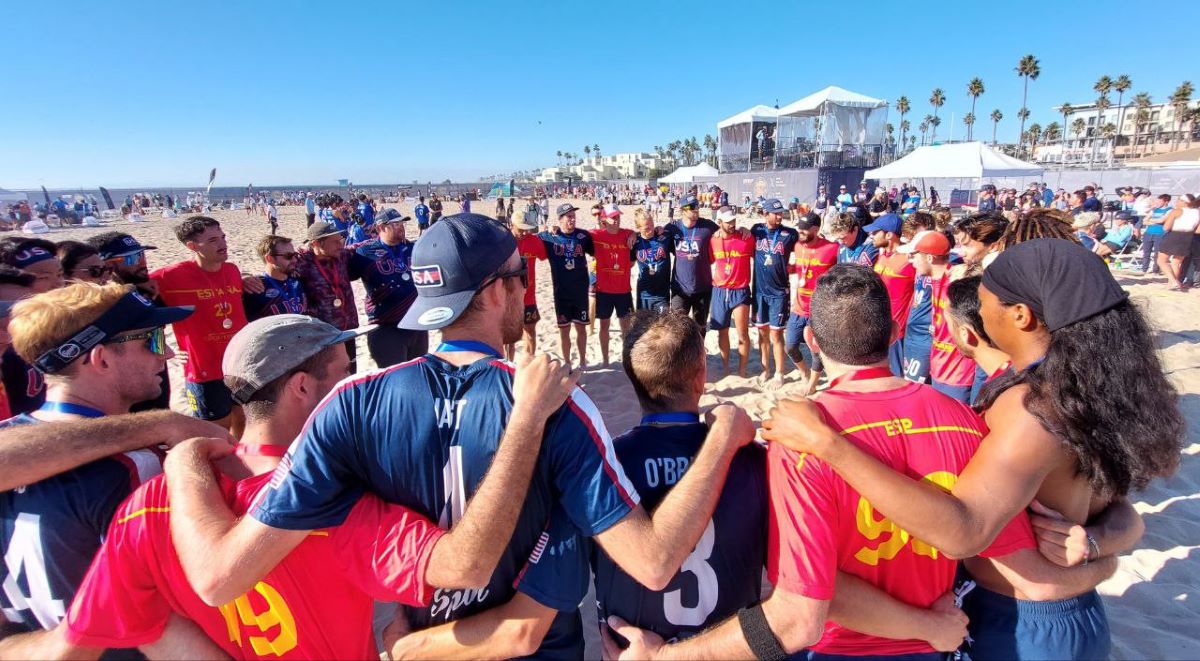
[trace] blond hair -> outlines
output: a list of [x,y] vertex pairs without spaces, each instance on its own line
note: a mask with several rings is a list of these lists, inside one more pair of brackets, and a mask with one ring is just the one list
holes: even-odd
[[58,346],[64,341],[97,319],[120,299],[133,289],[132,285],[113,283],[102,285],[80,282],[39,294],[18,302],[14,307],[10,316],[9,327],[13,348],[22,359],[31,364],[40,356]]

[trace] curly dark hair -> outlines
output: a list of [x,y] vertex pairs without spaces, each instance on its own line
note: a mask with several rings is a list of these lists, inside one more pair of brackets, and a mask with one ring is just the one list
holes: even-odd
[[1127,300],[1108,310],[1050,333],[1050,345],[1043,361],[1025,370],[1008,372],[985,385],[975,407],[986,411],[1006,389],[1024,383],[1029,389],[1022,401],[1026,409],[1074,455],[1077,474],[1085,475],[1095,492],[1114,497],[1145,488],[1153,477],[1172,475],[1179,463],[1185,426],[1176,391],[1164,375],[1150,329],[1141,311]]
[[1072,228],[1071,217],[1067,212],[1050,208],[1035,208],[1021,215],[1013,222],[1009,223],[1002,240],[1002,247],[1007,248],[1026,241],[1041,238],[1054,238],[1067,240],[1079,244],[1080,240]]
[[954,232],[962,233],[974,240],[989,246],[995,244],[1001,240],[1009,224],[1009,220],[999,213],[993,212],[971,214],[957,222],[953,228]]

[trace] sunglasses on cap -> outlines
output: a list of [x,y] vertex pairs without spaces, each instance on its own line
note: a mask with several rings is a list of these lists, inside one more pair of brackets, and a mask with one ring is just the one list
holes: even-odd
[[160,326],[144,332],[138,333],[118,335],[108,339],[103,343],[108,344],[114,344],[146,340],[146,348],[156,355],[163,356],[167,354],[167,348],[165,328]]
[[481,291],[495,282],[499,280],[514,278],[520,278],[523,287],[528,289],[528,269],[525,257],[520,257],[520,265],[517,269],[510,272],[498,272],[490,276],[483,281],[477,291]]
[[124,266],[133,266],[138,264],[145,260],[145,250],[140,250],[126,255],[113,257],[104,261],[109,262],[119,262]]

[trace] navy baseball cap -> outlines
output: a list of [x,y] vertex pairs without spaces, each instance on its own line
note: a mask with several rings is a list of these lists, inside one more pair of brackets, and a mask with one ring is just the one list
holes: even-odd
[[487,216],[470,213],[460,213],[443,218],[428,229],[415,244],[410,261],[412,279],[417,291],[417,298],[398,325],[403,330],[431,330],[445,327],[461,315],[486,279],[496,273],[517,249],[516,239],[505,228]]
[[142,251],[149,250],[154,250],[158,247],[151,245],[142,246],[137,239],[127,234],[120,234],[98,246],[94,245],[100,256],[104,260],[135,254]]
[[699,204],[698,200],[695,195],[689,194],[680,199],[679,206],[682,209],[690,207],[698,208]]
[[869,234],[878,231],[884,231],[899,235],[902,224],[902,219],[897,215],[893,213],[888,213],[880,216],[862,229]]
[[821,224],[821,218],[817,213],[809,212],[800,217],[797,222],[797,229],[805,229],[820,228]]
[[1115,214],[1115,218],[1128,221],[1133,221],[1133,214],[1127,210],[1123,210],[1119,211]]
[[762,211],[765,213],[778,213],[782,214],[788,212],[786,207],[778,198],[771,198],[766,200],[762,204]]
[[556,216],[561,218],[562,216],[577,210],[578,212],[579,208],[569,203],[564,203],[559,205],[556,210]]

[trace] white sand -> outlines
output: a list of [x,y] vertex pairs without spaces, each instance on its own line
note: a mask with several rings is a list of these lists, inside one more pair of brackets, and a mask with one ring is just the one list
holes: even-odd
[[[1191,430],[1178,473],[1172,479],[1156,481],[1144,492],[1132,496],[1145,520],[1147,533],[1136,551],[1121,559],[1119,572],[1101,586],[1113,633],[1115,658],[1200,659],[1200,587],[1200,472],[1200,441]],[[1164,364],[1181,395],[1180,404],[1191,428],[1200,420],[1200,331],[1200,293],[1166,292],[1163,278],[1130,277],[1121,279],[1158,329]],[[636,424],[640,418],[633,392],[619,365],[620,330],[614,320],[610,347],[613,363],[602,366],[595,336],[589,337],[588,362],[594,366],[581,381],[603,414],[610,433],[616,435]],[[715,333],[708,333],[710,387],[701,404],[732,400],[758,419],[765,415],[778,398],[795,392],[800,386],[790,378],[782,388],[735,376],[715,377],[720,369]],[[145,222],[109,221],[104,228],[56,229],[44,237],[51,240],[76,239],[112,229],[127,232],[160,250],[148,252],[151,270],[188,256],[171,231],[175,221],[148,214]],[[243,211],[215,212],[229,237],[230,259],[245,272],[262,271],[253,247],[269,228],[264,216],[247,216]],[[538,331],[538,348],[558,352],[559,338],[554,324],[549,268],[543,261],[537,264],[537,298],[542,317]],[[302,243],[305,228],[303,207],[280,207],[280,232]],[[588,658],[599,658],[594,637],[594,601],[589,595],[584,604],[585,630],[589,632]],[[596,227],[587,212],[590,204],[575,199],[581,228]],[[359,343],[359,369],[372,366],[363,341]],[[752,377],[761,370],[755,346],[747,370]],[[475,212],[492,213],[494,200],[472,203]],[[182,384],[182,369],[172,364],[172,385]],[[632,207],[625,207],[623,226],[632,227]],[[446,202],[446,214],[458,212],[458,204]],[[413,203],[393,205],[410,214]],[[355,283],[364,320],[361,284]],[[414,221],[408,225],[410,239],[417,236]],[[758,342],[752,330],[751,342]]]

